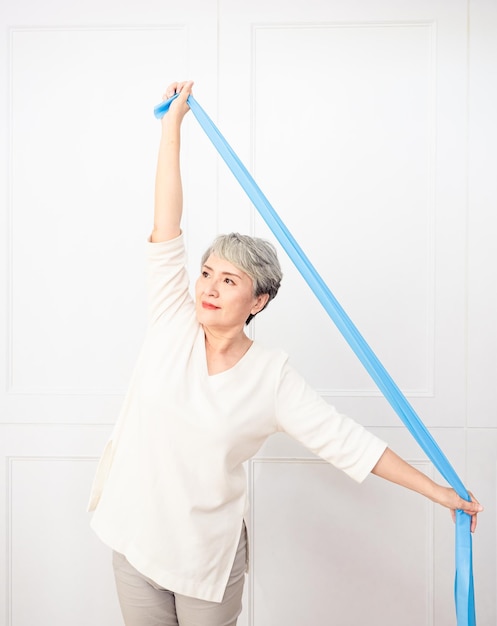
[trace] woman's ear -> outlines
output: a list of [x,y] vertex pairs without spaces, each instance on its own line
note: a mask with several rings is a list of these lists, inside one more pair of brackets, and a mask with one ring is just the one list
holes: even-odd
[[251,310],[251,314],[254,315],[261,311],[266,305],[269,299],[269,294],[262,294],[258,296],[257,297],[256,302],[254,306],[253,306]]

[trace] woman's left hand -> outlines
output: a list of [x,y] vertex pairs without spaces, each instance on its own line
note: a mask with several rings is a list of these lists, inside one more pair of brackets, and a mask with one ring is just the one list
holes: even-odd
[[436,499],[438,503],[450,509],[453,521],[455,521],[456,510],[461,510],[470,515],[471,517],[471,532],[475,532],[477,525],[477,514],[483,510],[483,508],[473,495],[470,492],[471,502],[467,501],[462,498],[451,488],[439,486],[440,494]]

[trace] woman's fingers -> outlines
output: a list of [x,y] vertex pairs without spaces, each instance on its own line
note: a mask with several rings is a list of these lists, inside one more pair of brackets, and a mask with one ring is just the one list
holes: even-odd
[[163,100],[166,100],[173,96],[176,92],[176,87],[177,89],[178,83],[174,82],[167,86],[165,93],[163,95]]
[[187,100],[190,94],[192,93],[193,81],[184,81],[180,82],[172,82],[167,88],[163,96],[163,101],[168,100],[176,94],[179,96],[171,102],[166,115],[163,116],[162,121],[163,126],[168,124],[168,120],[174,118],[180,123],[190,108]]
[[458,509],[463,511],[471,516],[471,524],[470,528],[471,532],[475,532],[477,525],[477,516],[479,512],[483,511],[483,507],[481,505],[476,499],[470,491],[469,493],[471,502],[465,500],[457,496],[457,500],[455,505],[451,509],[451,513],[453,521],[455,521],[455,510]]
[[173,96],[177,93],[181,93],[184,97],[183,98],[185,101],[192,91],[193,81],[183,81],[181,82],[174,82],[169,85],[166,90],[163,96],[163,100],[167,100]]
[[471,532],[475,532],[477,525],[477,513],[483,511],[483,507],[481,505],[476,499],[471,492],[469,492],[472,502],[467,504],[471,506],[469,511],[467,511],[472,517],[471,522],[471,526],[470,528]]

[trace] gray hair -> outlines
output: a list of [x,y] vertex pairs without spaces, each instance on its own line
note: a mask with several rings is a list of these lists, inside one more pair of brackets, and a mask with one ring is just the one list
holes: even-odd
[[[236,233],[219,235],[205,252],[201,260],[202,267],[208,258],[212,254],[231,263],[242,270],[252,278],[254,290],[254,296],[268,294],[269,298],[262,311],[276,295],[280,286],[282,278],[282,271],[277,256],[275,247],[269,242],[262,239]],[[250,314],[246,322],[247,325],[255,315]]]

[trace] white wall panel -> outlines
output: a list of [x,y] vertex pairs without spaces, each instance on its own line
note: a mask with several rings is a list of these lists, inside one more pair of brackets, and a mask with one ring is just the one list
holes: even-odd
[[373,479],[360,486],[354,484],[342,474],[332,470],[324,461],[267,458],[253,461],[252,480],[253,506],[252,576],[253,594],[252,598],[253,624],[259,626],[315,624],[325,624],[331,620],[346,626],[368,623],[372,625],[390,623],[416,626],[432,624],[433,608],[432,551],[433,531],[432,506],[426,502],[420,502],[406,491],[396,492],[395,506],[384,506],[389,489],[385,483]]
[[23,626],[29,624],[71,624],[85,626],[89,623],[104,623],[117,626],[121,621],[111,570],[110,552],[103,547],[89,528],[88,517],[82,506],[98,460],[81,458],[14,457],[9,459],[10,565],[10,626]]
[[[164,60],[178,51],[175,72],[186,74],[187,35],[185,26],[176,28],[13,30],[12,35],[12,179],[11,202],[12,225],[11,324],[11,390],[15,393],[123,393],[143,334],[143,306],[137,308],[136,301],[144,302],[143,263],[138,262],[132,243],[141,243],[150,229],[153,186],[151,182],[156,156],[150,141],[140,138],[144,125],[131,122],[146,117],[150,134],[156,124],[152,114],[157,78]],[[124,233],[143,233],[140,239],[124,237]]]
[[[421,3],[399,6],[386,3],[295,3],[284,13],[279,4],[256,2],[248,8],[232,2],[222,5],[221,45],[237,52],[226,61],[221,48],[220,80],[223,127],[244,161],[248,162],[267,196],[379,356],[428,424],[452,426],[464,424],[464,306],[466,59],[465,3]],[[362,415],[366,425],[394,425],[396,419],[378,398],[378,392],[284,256],[285,278],[281,293],[268,314],[256,321],[255,336],[264,342],[285,347],[310,382],[329,398],[341,396],[347,411]],[[220,220],[223,230],[242,229],[266,235],[268,231],[241,198],[232,181],[221,173]]]
[[[253,36],[255,108],[255,173],[302,246],[324,278],[405,392],[417,396],[434,396],[434,178],[432,174],[435,154],[435,28],[433,24],[255,26]],[[377,395],[374,383],[322,313],[320,306],[292,267],[287,267],[282,292],[273,309],[278,324],[260,324],[256,335],[265,343],[286,346],[301,371],[326,395]],[[275,100],[267,96],[272,93],[279,94]],[[295,326],[305,332],[294,333]]]
[[6,626],[26,626],[33,623],[55,626],[70,623],[87,624],[89,619],[92,623],[120,624],[120,620],[113,580],[110,551],[96,537],[89,527],[89,515],[86,510],[92,479],[104,442],[109,435],[109,427],[81,427],[70,425],[0,425],[0,454],[4,461],[0,466],[0,489],[4,495],[0,527],[0,533],[5,540],[0,543],[0,623]]

